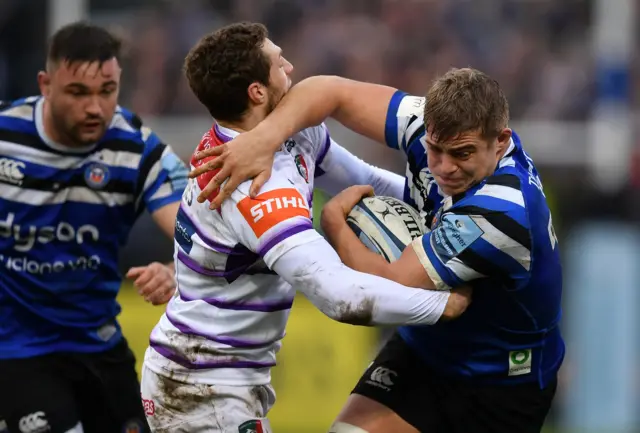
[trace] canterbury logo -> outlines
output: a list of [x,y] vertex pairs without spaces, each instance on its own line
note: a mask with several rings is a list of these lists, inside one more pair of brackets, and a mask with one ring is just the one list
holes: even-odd
[[387,368],[383,367],[378,367],[371,373],[371,380],[382,384],[388,386],[392,386],[394,383],[392,379],[393,376],[396,376],[397,373]]
[[50,430],[50,427],[48,422],[43,411],[38,411],[23,417],[19,420],[19,428],[22,433],[38,433]]
[[259,195],[254,199],[247,197],[240,201],[237,206],[239,210],[254,232],[258,238],[267,231],[282,221],[299,216],[306,218],[310,218],[310,211],[306,202],[299,192],[293,188],[283,188],[266,192]]
[[23,162],[7,158],[0,158],[0,180],[10,183],[20,185],[24,178],[24,171],[26,167]]
[[390,391],[390,387],[394,385],[394,379],[397,374],[396,372],[385,367],[379,366],[371,373],[370,378],[365,382],[369,385],[377,387],[382,389],[386,391]]

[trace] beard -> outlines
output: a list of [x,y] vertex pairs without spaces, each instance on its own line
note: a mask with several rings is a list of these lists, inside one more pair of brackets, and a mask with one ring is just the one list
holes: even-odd
[[269,115],[276,107],[287,93],[287,89],[283,90],[270,88],[268,90],[268,94],[267,115]]
[[58,115],[52,108],[51,113],[52,122],[55,128],[63,142],[61,144],[77,147],[83,147],[93,144],[102,138],[106,129],[105,119],[99,118],[84,119],[100,123],[98,127],[96,127],[96,133],[90,134],[83,134],[81,129],[83,125],[82,122],[72,123],[61,115]]

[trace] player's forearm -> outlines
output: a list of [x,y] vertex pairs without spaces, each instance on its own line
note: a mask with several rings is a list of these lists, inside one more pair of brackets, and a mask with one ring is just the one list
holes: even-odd
[[342,264],[334,251],[326,242],[319,238],[318,241],[302,245],[288,252],[277,260],[273,267],[276,272],[300,291],[319,309],[325,314],[335,320],[345,323],[368,326],[381,325],[427,325],[436,323],[442,316],[450,296],[449,292],[441,292],[424,290],[407,287],[389,280],[355,271]]
[[389,263],[384,258],[368,249],[357,237],[348,225],[343,217],[337,216],[325,208],[322,213],[321,222],[323,231],[327,239],[339,256],[343,263],[353,269],[358,271],[398,281],[397,276],[391,274],[392,269]]
[[396,89],[386,86],[355,81],[336,76],[315,76],[303,80],[292,88],[274,110],[259,126],[261,134],[266,134],[274,144],[274,152],[285,139],[305,128],[320,124],[328,117],[332,117],[353,131],[382,143],[385,138],[384,130],[388,105]]
[[269,142],[274,144],[274,152],[289,137],[306,128],[318,125],[333,114],[338,107],[341,97],[341,89],[335,77],[327,76],[315,76],[306,79],[295,85],[291,89],[274,110],[256,128],[262,134],[269,137]]

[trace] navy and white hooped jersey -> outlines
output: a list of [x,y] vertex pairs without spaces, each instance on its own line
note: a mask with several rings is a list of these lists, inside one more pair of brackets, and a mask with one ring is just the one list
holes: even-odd
[[423,117],[425,99],[397,92],[392,98],[387,114],[386,137],[388,146],[404,151],[408,160],[404,199],[420,211],[431,231],[411,244],[429,276],[439,289],[447,289],[468,283],[474,288],[473,303],[459,319],[426,327],[404,327],[400,329],[401,336],[426,362],[444,374],[491,383],[516,383],[537,381],[542,387],[555,377],[564,357],[564,344],[558,325],[561,315],[562,274],[557,242],[550,213],[539,176],[532,160],[524,151],[519,137],[514,133],[511,145],[491,176],[464,193],[453,197],[444,197],[428,168]]
[[103,138],[96,144],[83,148],[70,148],[59,145],[46,136],[43,125],[43,98],[30,97],[0,107],[0,276],[0,358],[22,358],[60,351],[92,352],[108,349],[121,339],[120,329],[115,319],[121,310],[115,299],[123,279],[118,269],[118,251],[125,243],[136,218],[145,210],[152,212],[170,203],[179,201],[186,183],[186,167],[169,147],[164,143],[132,113],[119,107]]

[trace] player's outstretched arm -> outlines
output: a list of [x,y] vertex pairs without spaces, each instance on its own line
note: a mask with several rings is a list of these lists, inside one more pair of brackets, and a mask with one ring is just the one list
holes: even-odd
[[197,199],[202,202],[228,179],[215,200],[211,204],[211,208],[217,208],[242,181],[255,178],[249,193],[253,197],[270,176],[274,154],[288,137],[308,127],[320,124],[328,117],[333,117],[352,130],[380,142],[385,142],[385,123],[389,104],[397,89],[375,84],[359,82],[336,76],[316,76],[304,80],[292,88],[271,114],[254,129],[237,137],[228,144],[210,149],[195,157],[199,159],[210,156],[218,156],[213,160],[191,172],[190,176],[195,177],[204,172],[220,168],[218,173]]
[[265,264],[293,286],[307,296],[313,304],[329,317],[342,322],[364,325],[432,324],[443,318],[453,318],[462,313],[469,301],[468,294],[443,291],[430,291],[408,287],[389,280],[355,271],[344,265],[334,250],[322,236],[313,229],[306,200],[285,178],[274,176],[265,187],[265,191],[254,199],[247,196],[248,185],[244,185],[232,195],[231,199],[224,202],[221,211],[222,217],[238,237],[239,242],[263,258]]
[[320,310],[330,318],[345,323],[364,326],[383,325],[430,325],[442,320],[451,320],[461,315],[470,303],[471,294],[469,289],[450,291],[435,291],[413,288],[373,275],[358,272],[345,266],[330,245],[318,235],[315,240],[298,246],[288,251],[278,258],[272,266],[273,270],[303,294]]

